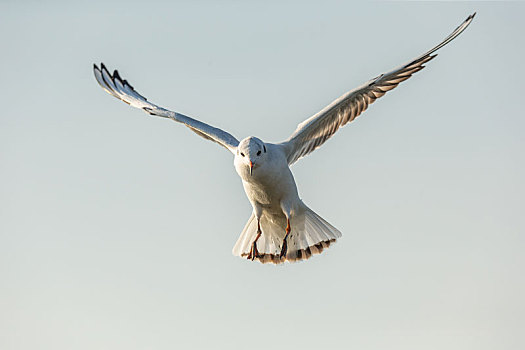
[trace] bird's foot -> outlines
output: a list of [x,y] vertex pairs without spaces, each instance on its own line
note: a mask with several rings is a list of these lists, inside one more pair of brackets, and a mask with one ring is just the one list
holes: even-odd
[[286,233],[283,240],[282,247],[280,255],[280,259],[282,259],[286,257],[287,253],[287,239],[291,231],[290,220],[291,219],[287,218],[287,222]]
[[251,248],[249,255],[248,254],[247,259],[252,260],[252,261],[259,257],[259,253],[258,251],[256,242],[254,241]]
[[280,259],[282,259],[286,257],[287,251],[287,242],[286,237],[283,241],[282,247],[280,255]]

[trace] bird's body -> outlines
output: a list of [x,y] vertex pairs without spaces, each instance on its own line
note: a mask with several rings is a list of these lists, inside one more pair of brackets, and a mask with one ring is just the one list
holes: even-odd
[[296,184],[282,148],[277,145],[265,143],[267,152],[262,154],[267,158],[261,164],[255,163],[252,170],[244,163],[241,156],[234,157],[234,165],[239,176],[241,177],[244,189],[248,198],[254,209],[267,212],[274,212],[281,211],[281,203],[296,203],[299,199]]
[[[300,199],[295,181],[287,160],[286,149],[283,145],[266,143],[255,137],[248,137],[240,142],[234,160],[234,165],[243,185],[246,194],[253,208],[253,214],[250,218],[234,249],[234,254],[247,257],[253,259],[257,258],[263,262],[270,262],[278,263],[286,260],[290,261],[308,257],[314,252],[318,252],[341,236],[339,231],[328,224],[307,207]],[[282,228],[290,226],[288,244],[284,250],[281,244],[288,232]],[[258,231],[263,233],[257,240],[257,245],[253,244],[254,238],[258,236]],[[308,229],[304,226],[309,223],[313,226]],[[258,230],[258,222],[263,229]]]
[[297,129],[286,141],[279,143],[266,143],[255,137],[249,137],[239,141],[229,133],[189,117],[163,108],[148,102],[146,98],[137,93],[127,81],[121,79],[117,71],[111,75],[102,63],[101,68],[94,66],[95,77],[101,86],[109,93],[134,107],[142,109],[150,114],[171,119],[184,124],[197,134],[224,147],[234,154],[234,166],[242,181],[244,189],[253,209],[252,214],[233,249],[235,255],[263,262],[279,263],[307,259],[313,254],[320,253],[342,236],[339,231],[306,206],[300,198],[294,178],[290,169],[291,165],[320,146],[340,128],[357,117],[374,101],[424,67],[423,65],[436,56],[431,54],[458,36],[470,23],[475,15],[471,15],[450,35],[434,48],[406,64],[386,74],[382,74],[359,87],[345,94],[321,111],[299,125]]

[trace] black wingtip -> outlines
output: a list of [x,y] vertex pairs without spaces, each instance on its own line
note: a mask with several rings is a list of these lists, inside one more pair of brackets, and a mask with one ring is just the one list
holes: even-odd
[[[122,81],[123,85],[127,86],[126,85],[131,89],[134,90],[134,88],[131,84],[130,85],[128,81],[124,79],[124,80]],[[146,100],[147,100],[145,97],[143,98]]]
[[141,108],[147,113],[151,115],[155,115],[156,114],[152,113],[153,110],[152,109],[147,107],[146,107]]
[[114,70],[113,77],[114,79],[118,79],[119,81],[123,81],[122,80],[118,72],[118,70]]

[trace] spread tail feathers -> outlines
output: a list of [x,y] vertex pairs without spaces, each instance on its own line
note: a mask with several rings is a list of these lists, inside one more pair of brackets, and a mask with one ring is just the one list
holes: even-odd
[[[315,254],[319,254],[325,249],[335,242],[337,238],[341,237],[341,233],[334,227],[306,206],[302,212],[292,216],[291,221],[291,231],[287,240],[288,247],[286,256],[280,259],[280,255],[286,227],[286,219],[284,215],[279,216],[271,215],[264,213],[261,218],[261,226],[262,234],[257,243],[257,248],[259,253],[256,259],[263,263],[270,263],[279,264],[285,261],[293,262],[307,259]],[[257,234],[257,221],[253,213],[249,219],[242,232],[233,249],[233,254],[247,259]]]

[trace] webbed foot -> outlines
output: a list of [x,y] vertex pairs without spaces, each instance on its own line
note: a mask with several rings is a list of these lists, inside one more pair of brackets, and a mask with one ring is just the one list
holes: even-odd
[[289,218],[287,218],[287,223],[286,232],[285,236],[283,240],[282,247],[280,255],[280,259],[282,259],[286,257],[287,251],[287,239],[291,231],[290,222]]
[[285,237],[282,244],[282,247],[280,255],[280,259],[284,259],[282,258],[286,257],[287,251],[287,242],[286,237]]
[[257,244],[255,240],[252,244],[252,246],[249,254],[247,257],[247,259],[252,260],[252,261],[256,259],[254,258],[259,258],[259,253],[257,249]]

